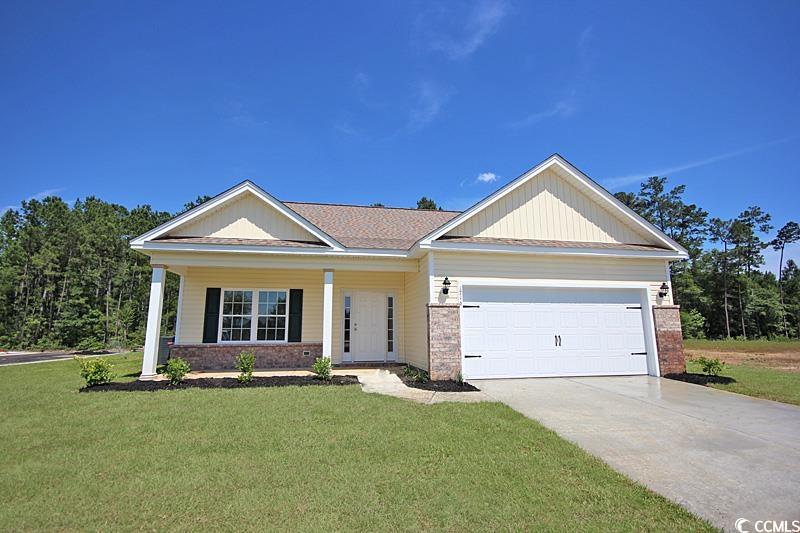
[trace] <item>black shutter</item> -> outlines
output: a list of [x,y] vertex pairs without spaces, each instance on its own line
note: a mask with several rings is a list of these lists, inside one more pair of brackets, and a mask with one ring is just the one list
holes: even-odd
[[218,335],[221,288],[206,288],[203,334],[203,343],[217,343]]
[[303,296],[303,289],[290,289],[289,304],[288,342],[301,342],[302,322]]

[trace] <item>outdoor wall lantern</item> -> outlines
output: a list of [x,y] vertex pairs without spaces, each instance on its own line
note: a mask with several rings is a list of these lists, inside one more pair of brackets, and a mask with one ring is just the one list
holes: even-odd
[[449,288],[451,284],[451,283],[448,278],[446,276],[442,284],[443,288],[442,289],[442,293],[445,295],[449,294]]
[[660,298],[664,298],[668,295],[669,289],[669,285],[665,282],[663,282],[658,293],[658,297]]

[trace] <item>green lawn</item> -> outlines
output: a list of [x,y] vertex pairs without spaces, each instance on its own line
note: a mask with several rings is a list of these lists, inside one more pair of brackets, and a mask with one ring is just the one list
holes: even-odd
[[[633,483],[548,430],[498,403],[425,405],[361,392],[359,386],[232,390],[187,390],[150,393],[77,393],[81,381],[74,361],[0,368],[0,530],[195,530],[250,530],[276,528],[294,530],[522,530],[703,530],[711,527],[679,507]],[[133,374],[141,365],[138,354],[113,357],[122,374]]]
[[685,348],[691,350],[706,350],[722,352],[771,353],[794,352],[800,352],[800,341],[796,340],[786,340],[782,341],[768,340],[733,340],[735,339],[725,340],[687,339],[684,342]]
[[[727,365],[720,375],[733,378],[735,382],[728,384],[710,384],[714,388],[761,398],[793,404],[800,405],[800,373],[783,371],[764,367],[743,364],[741,365]],[[700,365],[693,361],[687,360],[687,371],[694,373],[702,373]]]

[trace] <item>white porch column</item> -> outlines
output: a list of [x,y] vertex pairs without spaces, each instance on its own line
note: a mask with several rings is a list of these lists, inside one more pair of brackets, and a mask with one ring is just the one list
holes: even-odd
[[143,363],[141,375],[139,379],[144,380],[152,379],[156,374],[156,369],[158,357],[158,351],[160,340],[160,332],[166,276],[166,268],[162,265],[152,265],[152,274],[146,334],[143,356]]
[[333,270],[324,270],[323,305],[323,333],[322,356],[330,359],[332,355],[333,309]]

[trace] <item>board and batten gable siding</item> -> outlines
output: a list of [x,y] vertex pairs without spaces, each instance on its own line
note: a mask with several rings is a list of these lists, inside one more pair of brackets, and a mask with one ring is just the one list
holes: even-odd
[[423,256],[418,262],[418,272],[405,272],[404,287],[405,297],[404,348],[405,362],[422,369],[428,370],[428,346],[427,305],[429,301],[429,281],[427,257]]
[[319,241],[316,237],[282,213],[251,193],[247,192],[229,202],[222,205],[197,219],[175,229],[169,236],[234,238],[249,239],[269,239],[307,241]]
[[550,170],[546,170],[503,197],[490,204],[448,232],[447,236],[460,236],[614,243],[643,244],[656,244],[563,178]]
[[[672,288],[665,299],[658,298],[658,293],[663,282],[667,281],[667,262],[661,259],[613,258],[570,256],[551,256],[519,254],[463,253],[436,251],[435,260],[434,292],[437,303],[459,303],[462,281],[467,278],[550,280],[561,282],[577,282],[589,284],[593,282],[647,283],[650,287],[650,300],[652,305],[672,305]],[[446,276],[451,283],[449,294],[444,296],[441,291],[443,281]]]

